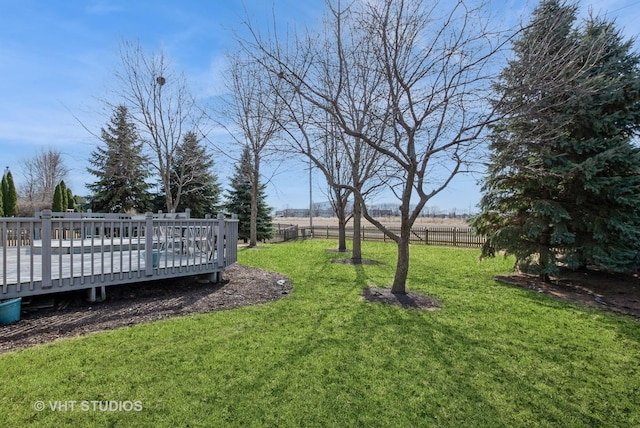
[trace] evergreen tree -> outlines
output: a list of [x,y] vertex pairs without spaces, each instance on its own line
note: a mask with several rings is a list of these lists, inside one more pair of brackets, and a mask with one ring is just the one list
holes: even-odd
[[[207,152],[205,147],[200,144],[195,133],[189,131],[185,136],[183,142],[177,149],[174,167],[174,174],[175,178],[172,189],[179,212],[189,208],[193,217],[202,218],[207,214],[215,214],[219,210],[220,188],[217,176],[212,172],[214,164],[213,158]],[[176,191],[179,186],[181,191]]]
[[7,169],[7,170],[3,177],[2,184],[2,199],[3,215],[7,217],[12,217],[16,216],[18,208],[18,197],[14,182],[11,171]]
[[62,181],[55,186],[53,199],[52,206],[52,212],[64,212],[65,210],[63,191],[62,184],[61,186]]
[[4,211],[4,215],[8,217],[15,217],[18,212],[18,193],[16,190],[16,186],[13,180],[13,176],[10,171],[7,171],[7,188],[5,194],[5,189],[3,189],[2,194],[3,205]]
[[482,213],[471,222],[477,231],[490,237],[486,246],[514,254],[523,270],[538,274],[544,279],[557,274],[560,257],[568,267],[575,268],[591,263],[612,271],[635,270],[640,259],[636,244],[640,239],[640,151],[630,142],[640,123],[640,74],[638,56],[631,51],[631,42],[623,42],[613,25],[591,17],[583,28],[575,28],[577,6],[556,0],[545,0],[535,9],[531,25],[514,44],[515,58],[503,72],[496,88],[501,98],[496,107],[505,117],[492,128],[488,174],[483,184]]
[[65,183],[62,179],[60,183],[59,182],[61,196],[62,196],[61,208],[60,212],[66,212],[66,211],[68,204],[68,199],[67,188]]
[[[239,224],[239,239],[243,239],[246,244],[250,237],[251,197],[251,191],[252,187],[250,177],[252,171],[249,148],[245,147],[241,158],[235,169],[234,175],[231,181],[231,189],[227,195],[226,209],[230,212],[238,216]],[[264,240],[272,238],[274,235],[272,219],[270,215],[271,209],[265,204],[265,186],[260,184],[258,196],[257,240]]]
[[3,176],[2,182],[0,185],[0,217],[4,217],[5,216],[4,211],[4,190],[5,186],[4,182],[5,180]]
[[67,209],[75,211],[75,207],[76,203],[75,202],[75,198],[71,189],[69,188],[67,188]]
[[91,204],[92,210],[100,212],[124,212],[132,210],[143,213],[149,209],[151,202],[150,187],[146,180],[149,176],[149,172],[145,167],[146,160],[142,155],[142,144],[139,140],[135,125],[129,120],[127,107],[121,105],[117,107],[109,125],[102,129],[101,136],[105,147],[99,147],[91,153],[90,163],[93,167],[87,170],[97,177],[97,181],[87,186],[93,193]]

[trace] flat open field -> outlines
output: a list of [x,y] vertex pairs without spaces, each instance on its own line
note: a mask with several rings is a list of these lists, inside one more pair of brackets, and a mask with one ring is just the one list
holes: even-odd
[[[441,218],[419,217],[414,224],[414,228],[421,227],[468,227],[466,220],[459,218],[454,219],[450,218]],[[302,227],[308,227],[311,220],[307,217],[277,217],[272,221],[276,224],[296,224]],[[338,226],[338,221],[336,217],[313,217],[313,226]],[[382,217],[378,219],[384,224],[390,226],[400,226],[400,217]],[[363,223],[366,227],[371,225],[369,222],[363,219]],[[352,224],[350,220],[348,225]]]

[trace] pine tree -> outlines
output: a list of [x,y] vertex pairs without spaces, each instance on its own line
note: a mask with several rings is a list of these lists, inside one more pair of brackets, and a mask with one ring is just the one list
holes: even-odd
[[93,167],[87,169],[90,173],[96,176],[99,180],[86,186],[93,192],[91,206],[94,211],[111,212],[125,212],[133,209],[139,212],[144,212],[149,209],[151,202],[149,191],[150,185],[145,181],[150,175],[145,165],[146,161],[142,154],[142,144],[139,140],[135,125],[129,120],[127,107],[121,105],[116,108],[110,123],[106,129],[102,129],[101,136],[105,147],[99,147],[91,153],[90,163]]
[[13,180],[13,176],[10,171],[7,170],[7,188],[2,191],[2,203],[4,210],[4,215],[7,217],[15,217],[18,213],[18,193],[16,190],[16,186]]
[[52,206],[52,212],[64,212],[65,210],[63,190],[61,185],[62,181],[55,186],[53,199]]
[[[2,199],[3,215],[7,217],[12,217],[16,216],[18,209],[18,197],[14,182],[11,171],[7,169],[7,170],[3,177],[2,184]],[[6,186],[5,183],[5,178],[6,180]]]
[[[251,170],[250,153],[246,146],[241,158],[235,169],[234,175],[231,181],[231,188],[226,197],[227,201],[226,205],[226,209],[230,212],[238,216],[239,224],[239,239],[243,239],[246,244],[250,237],[251,197],[251,191],[252,187],[250,179]],[[271,209],[265,204],[265,185],[260,185],[257,199],[258,203],[257,236],[257,240],[264,240],[272,238],[274,235],[272,219],[270,215]]]
[[0,217],[4,217],[5,216],[4,211],[4,200],[5,186],[4,181],[5,183],[5,179],[3,176],[2,182],[0,185]]
[[62,197],[61,207],[60,211],[65,213],[68,205],[68,197],[66,183],[62,179],[59,184],[60,188],[61,197]]
[[496,107],[505,117],[492,128],[488,174],[484,181],[481,214],[471,221],[477,231],[489,236],[487,247],[514,254],[521,269],[538,274],[544,279],[557,274],[559,260],[573,269],[593,262],[602,268],[617,271],[634,269],[640,260],[636,248],[640,235],[640,220],[637,209],[640,204],[640,153],[629,141],[640,123],[640,78],[637,55],[631,53],[631,42],[624,43],[611,24],[592,17],[582,29],[575,26],[577,6],[554,0],[542,1],[534,12],[532,24],[514,44],[515,58],[503,72],[496,88],[501,98]]
[[[179,212],[189,207],[192,217],[202,218],[207,214],[215,214],[219,210],[220,188],[217,176],[212,172],[214,164],[213,158],[207,152],[205,147],[200,144],[195,133],[189,131],[185,136],[183,142],[177,149],[174,167],[174,174],[175,178],[172,189]],[[179,186],[181,191],[176,191]]]
[[75,202],[75,198],[71,189],[69,188],[67,188],[67,209],[70,210],[75,211],[75,207],[76,203]]
[[640,255],[637,244],[640,240],[640,149],[631,141],[640,129],[640,56],[633,50],[632,41],[624,41],[620,33],[612,23],[599,18],[590,18],[580,36],[579,41],[584,57],[596,46],[602,49],[597,60],[587,68],[587,73],[579,79],[584,92],[582,98],[575,97],[567,107],[573,118],[566,126],[566,146],[562,148],[566,154],[558,164],[558,170],[565,173],[558,198],[571,216],[570,231],[575,234],[575,240],[565,257],[572,266],[580,266],[591,263],[603,269],[616,272],[632,271],[640,267]]

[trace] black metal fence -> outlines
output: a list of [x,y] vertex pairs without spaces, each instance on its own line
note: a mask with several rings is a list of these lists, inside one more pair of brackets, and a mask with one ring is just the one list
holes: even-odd
[[[411,243],[416,244],[434,245],[477,248],[481,248],[485,241],[485,237],[476,235],[471,227],[418,227],[411,230]],[[316,226],[303,228],[296,225],[287,225],[273,224],[276,231],[277,242],[282,242],[293,239],[300,238],[308,238],[313,237],[327,239],[338,239],[339,229],[337,226]],[[361,229],[361,239],[364,241],[369,241],[392,242],[393,241],[378,229],[372,226],[363,226]],[[350,239],[353,235],[353,228],[346,228],[347,239]],[[390,227],[389,229],[396,234],[400,234],[400,227]]]

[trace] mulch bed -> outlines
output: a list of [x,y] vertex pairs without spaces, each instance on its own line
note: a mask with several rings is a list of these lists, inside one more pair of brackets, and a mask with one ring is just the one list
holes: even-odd
[[273,301],[288,295],[292,289],[291,281],[281,274],[235,264],[225,272],[221,283],[215,284],[194,277],[111,286],[107,288],[107,299],[102,302],[87,302],[87,291],[33,297],[30,304],[23,303],[20,321],[12,325],[0,326],[0,353],[49,342],[62,338],[75,336],[189,314],[208,312]]
[[612,274],[592,269],[588,270],[574,271],[563,269],[558,277],[553,279],[549,282],[543,282],[535,276],[522,274],[517,274],[496,277],[497,281],[507,284],[527,289],[571,303],[592,307],[640,318],[640,280],[637,274]]

